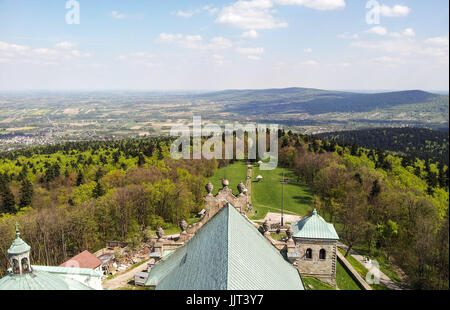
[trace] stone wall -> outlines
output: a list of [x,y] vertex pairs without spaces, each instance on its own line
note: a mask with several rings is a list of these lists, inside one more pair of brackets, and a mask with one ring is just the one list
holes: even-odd
[[247,210],[249,203],[248,195],[245,192],[245,187],[243,183],[238,184],[239,194],[236,196],[234,195],[228,185],[228,180],[224,179],[222,183],[222,190],[221,188],[215,196],[211,193],[213,189],[211,182],[206,185],[206,189],[208,193],[204,198],[205,202],[205,208],[207,211],[209,217],[211,217],[227,202],[234,206],[240,213],[244,212]]
[[[300,256],[297,261],[297,268],[302,275],[315,277],[325,282],[335,285],[336,273],[336,241],[332,240],[318,240],[298,238],[294,238],[294,241],[297,247]],[[326,250],[326,255],[325,259],[320,259],[319,254],[321,249]],[[312,259],[306,258],[306,253],[307,249],[312,249]]]

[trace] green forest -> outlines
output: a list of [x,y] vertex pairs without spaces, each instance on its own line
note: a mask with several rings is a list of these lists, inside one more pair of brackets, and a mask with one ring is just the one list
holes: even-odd
[[[170,138],[152,138],[67,143],[30,148],[0,154],[0,233],[3,237],[0,241],[0,275],[4,275],[8,267],[7,250],[14,236],[14,222],[20,223],[22,236],[32,248],[32,262],[36,264],[57,265],[85,249],[95,251],[103,247],[107,240],[121,240],[136,246],[153,236],[156,227],[171,228],[184,218],[191,221],[197,212],[203,208],[204,184],[217,170],[229,162],[214,160],[173,160],[169,153]],[[363,249],[394,261],[407,273],[410,287],[421,289],[448,288],[449,253],[448,220],[448,166],[409,156],[393,155],[380,150],[368,149],[354,145],[342,145],[335,141],[320,140],[314,137],[279,130],[279,166],[291,170],[298,179],[312,189],[312,204],[328,220],[334,222],[342,242],[353,248]]]
[[368,148],[376,149],[378,148],[394,152],[398,152],[413,157],[417,157],[443,163],[449,163],[449,131],[441,131],[424,128],[405,127],[403,128],[381,128],[345,131],[319,134],[316,136],[321,139],[335,140],[342,144],[356,144]]

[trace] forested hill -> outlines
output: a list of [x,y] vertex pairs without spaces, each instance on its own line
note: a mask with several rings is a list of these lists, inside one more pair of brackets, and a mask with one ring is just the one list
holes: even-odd
[[333,140],[340,143],[357,144],[364,147],[374,149],[380,149],[407,154],[413,157],[418,157],[422,159],[430,159],[442,162],[448,165],[449,159],[449,132],[432,130],[424,128],[379,128],[372,129],[348,131],[325,133],[319,134],[316,136],[322,139]]
[[308,113],[313,115],[318,114],[337,112],[345,113],[366,112],[373,111],[379,109],[387,109],[398,106],[405,105],[422,105],[421,109],[426,110],[431,109],[433,110],[440,109],[442,113],[448,113],[448,96],[434,94],[418,90],[414,90],[379,93],[360,93],[303,88],[288,88],[284,89],[242,90],[230,90],[204,94],[195,96],[197,97],[224,103],[224,110],[230,112],[243,112],[252,114],[269,113]]

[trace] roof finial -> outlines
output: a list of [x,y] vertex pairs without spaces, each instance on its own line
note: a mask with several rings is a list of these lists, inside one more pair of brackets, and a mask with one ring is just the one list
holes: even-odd
[[20,236],[19,225],[16,221],[15,225],[16,229],[16,238],[19,238]]
[[314,209],[312,213],[313,215],[317,215],[317,211],[314,207]]

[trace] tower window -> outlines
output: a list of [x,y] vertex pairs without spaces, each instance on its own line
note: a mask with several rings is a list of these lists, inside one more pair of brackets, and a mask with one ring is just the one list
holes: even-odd
[[22,272],[26,272],[30,271],[29,268],[28,259],[26,258],[22,258],[21,262],[22,266]]
[[20,268],[19,263],[17,259],[13,259],[12,262],[13,273],[16,274],[20,274]]
[[319,253],[319,259],[326,259],[326,253],[325,249],[321,249]]
[[313,249],[309,248],[306,250],[305,257],[307,259],[312,259],[312,250]]

